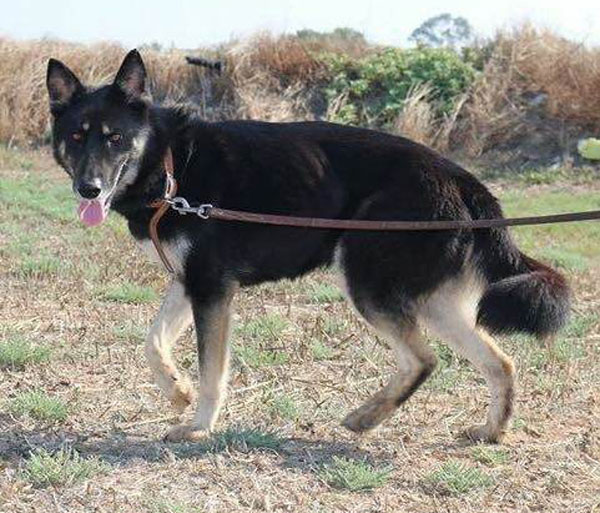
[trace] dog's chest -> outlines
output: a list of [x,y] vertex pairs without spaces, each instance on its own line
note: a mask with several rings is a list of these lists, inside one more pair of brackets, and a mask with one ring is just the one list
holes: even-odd
[[[182,273],[184,269],[184,265],[191,246],[190,242],[184,237],[179,237],[168,242],[163,242],[161,245],[167,258],[177,273]],[[148,238],[135,240],[137,244],[151,261],[163,265],[162,261],[151,239]]]

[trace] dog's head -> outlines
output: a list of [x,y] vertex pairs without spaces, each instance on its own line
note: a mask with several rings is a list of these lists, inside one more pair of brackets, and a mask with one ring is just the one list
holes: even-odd
[[79,214],[82,221],[89,226],[97,225],[104,221],[113,198],[135,179],[137,164],[142,153],[149,134],[149,99],[146,93],[146,74],[144,65],[138,50],[132,50],[126,56],[113,83],[93,90],[85,87],[70,69],[56,59],[50,59],[47,71],[47,85],[50,101],[50,109],[53,119],[52,128],[54,157],[71,177],[75,194],[80,199]]

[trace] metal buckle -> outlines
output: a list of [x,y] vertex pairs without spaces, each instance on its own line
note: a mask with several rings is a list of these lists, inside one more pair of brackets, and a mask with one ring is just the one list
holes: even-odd
[[189,212],[194,212],[194,209],[191,208],[188,202],[185,198],[181,197],[176,197],[169,200],[166,200],[171,206],[174,210],[183,215],[187,214]]
[[186,199],[182,197],[176,197],[164,200],[176,211],[182,215],[186,215],[187,213],[191,213],[195,214],[202,219],[209,219],[210,210],[213,208],[213,204],[203,204],[197,207],[192,207]]
[[203,204],[198,207],[197,214],[201,219],[209,219],[210,210],[213,208],[213,204]]

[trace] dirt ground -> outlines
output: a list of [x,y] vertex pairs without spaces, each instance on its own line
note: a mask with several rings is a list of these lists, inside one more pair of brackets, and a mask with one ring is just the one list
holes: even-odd
[[[474,445],[460,435],[466,427],[483,420],[489,396],[482,378],[441,343],[431,340],[441,361],[435,374],[396,415],[373,433],[359,437],[339,426],[344,416],[382,386],[394,367],[387,346],[358,320],[335,287],[334,274],[322,270],[304,279],[243,290],[237,297],[229,394],[213,437],[200,444],[170,444],[161,438],[177,417],[152,382],[143,355],[143,337],[158,307],[168,277],[157,265],[147,263],[114,213],[103,227],[88,230],[77,221],[66,176],[57,169],[46,152],[0,151],[0,364],[0,513],[121,512],[177,513],[270,511],[285,512],[600,512],[600,222],[556,227],[519,228],[515,235],[528,252],[561,267],[571,281],[575,296],[572,322],[550,349],[524,336],[501,338],[500,345],[514,358],[518,373],[517,409],[508,434],[502,445]],[[600,180],[588,178],[578,185],[558,181],[540,186],[524,182],[492,184],[511,214],[600,208]],[[193,334],[190,330],[175,348],[179,364],[195,377],[196,362]]]

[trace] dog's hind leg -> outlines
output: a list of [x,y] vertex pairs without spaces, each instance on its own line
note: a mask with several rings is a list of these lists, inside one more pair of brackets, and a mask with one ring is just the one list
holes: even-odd
[[361,406],[349,414],[343,422],[344,426],[355,432],[363,432],[374,428],[387,418],[392,415],[397,408],[413,394],[432,372],[436,364],[436,358],[434,354],[426,345],[417,327],[413,322],[407,321],[400,323],[381,318],[375,320],[370,317],[369,322],[383,335],[390,344],[395,354],[398,367],[398,373],[394,374],[386,386]]
[[204,438],[212,429],[220,410],[227,382],[229,357],[229,350],[228,343],[231,302],[233,295],[230,291],[208,301],[194,302],[193,307],[193,314],[196,328],[199,363],[199,379],[197,408],[191,423],[176,426],[167,433],[166,440],[171,441],[195,441]]
[[171,402],[176,411],[181,412],[193,401],[194,394],[190,379],[178,371],[171,355],[171,346],[186,328],[192,323],[192,310],[190,301],[186,295],[182,284],[175,280],[171,284],[163,303],[146,339],[145,352],[156,383]]
[[467,436],[475,441],[499,442],[504,433],[512,413],[514,392],[514,367],[509,357],[500,350],[489,335],[476,329],[475,324],[475,309],[478,302],[464,294],[469,285],[462,286],[458,288],[452,291],[452,287],[444,287],[442,292],[434,294],[426,303],[422,314],[424,322],[445,341],[470,362],[485,378],[490,390],[491,398],[486,424],[472,427],[466,431]]

